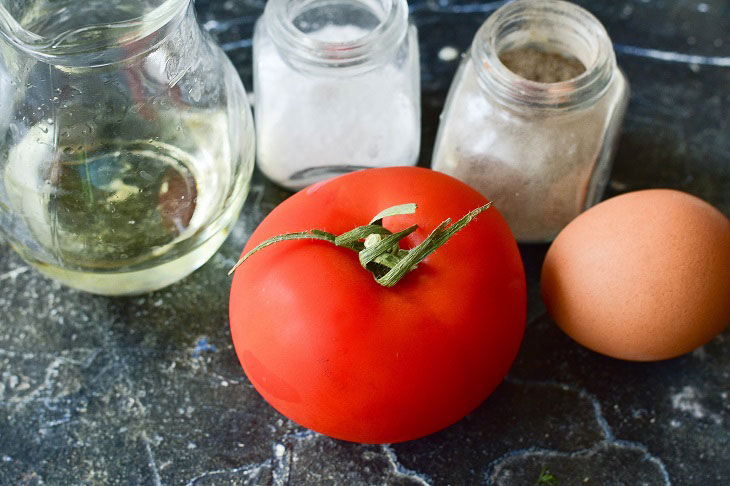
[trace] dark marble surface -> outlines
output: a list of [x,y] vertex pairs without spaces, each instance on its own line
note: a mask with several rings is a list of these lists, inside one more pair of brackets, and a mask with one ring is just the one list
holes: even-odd
[[[209,263],[179,284],[142,297],[112,299],[85,294],[62,287],[33,271],[4,244],[0,242],[0,484],[207,484],[470,485],[475,484],[534,485],[545,468],[559,485],[724,485],[730,481],[730,331],[689,355],[665,362],[642,364],[618,361],[587,351],[562,334],[546,315],[539,296],[538,277],[546,246],[523,246],[530,293],[528,325],[522,349],[507,379],[479,409],[448,429],[421,440],[381,447],[338,442],[298,427],[270,408],[246,380],[233,352],[227,322],[227,302],[230,280],[226,274],[256,224],[288,194],[256,174],[252,190],[233,234]],[[726,1],[650,0],[613,2],[579,1],[601,19],[615,42],[619,61],[632,84],[632,96],[610,186],[610,194],[648,187],[675,187],[697,194],[730,215],[730,3]],[[483,20],[503,2],[474,2],[459,0],[411,1],[411,15],[420,29],[423,85],[424,131],[422,161],[428,163],[439,111],[458,60],[449,54],[464,49]],[[197,4],[200,21],[223,45],[251,89],[250,33],[264,2],[255,0],[200,0]]]

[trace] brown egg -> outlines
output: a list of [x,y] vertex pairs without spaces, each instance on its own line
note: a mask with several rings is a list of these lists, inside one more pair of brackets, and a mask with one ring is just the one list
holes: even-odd
[[586,211],[569,224],[557,237],[547,253],[542,270],[542,295],[549,312],[565,333],[586,347],[609,356],[628,360],[649,361],[671,358],[688,352],[708,342],[730,324],[730,220],[715,208],[700,199],[680,191],[659,189],[632,192],[609,199]]

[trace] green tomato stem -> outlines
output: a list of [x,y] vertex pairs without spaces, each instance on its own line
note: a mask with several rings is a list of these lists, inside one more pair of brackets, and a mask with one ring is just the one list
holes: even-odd
[[378,283],[386,287],[392,287],[406,274],[416,268],[419,263],[444,244],[455,234],[466,226],[479,214],[490,207],[492,202],[488,203],[471,211],[454,223],[448,218],[432,231],[424,241],[410,250],[400,248],[400,241],[415,231],[418,226],[414,225],[401,231],[393,233],[382,226],[382,219],[389,216],[415,213],[417,207],[415,203],[404,204],[388,208],[378,213],[368,225],[361,226],[340,235],[335,235],[331,233],[315,229],[307,231],[279,235],[266,240],[245,254],[228,273],[230,275],[253,254],[266,247],[281,241],[305,239],[326,241],[336,246],[347,248],[357,252],[362,267],[371,272]]

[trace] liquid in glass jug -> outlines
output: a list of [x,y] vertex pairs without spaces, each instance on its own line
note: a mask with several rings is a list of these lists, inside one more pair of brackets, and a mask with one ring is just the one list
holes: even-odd
[[0,0],[0,232],[33,267],[65,284],[91,292],[110,295],[139,293],[157,289],[179,280],[204,263],[219,248],[238,215],[249,187],[255,150],[253,124],[243,84],[225,54],[198,25],[190,0]]

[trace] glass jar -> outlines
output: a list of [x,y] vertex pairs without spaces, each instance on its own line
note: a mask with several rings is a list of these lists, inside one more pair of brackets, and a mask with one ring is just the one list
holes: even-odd
[[256,25],[253,43],[255,106],[254,112],[257,129],[257,160],[260,168],[272,181],[294,190],[335,175],[363,168],[399,165],[416,165],[420,143],[420,93],[418,48],[416,28],[408,24],[408,8],[406,0],[270,0]]
[[65,284],[91,292],[110,295],[138,293],[160,288],[180,279],[204,263],[221,245],[239,212],[248,190],[254,158],[254,130],[244,88],[229,59],[198,26],[190,0],[62,0],[0,1],[0,232],[31,265]]
[[[494,201],[520,242],[542,242],[552,240],[562,228],[581,212],[597,202],[605,189],[629,93],[628,83],[617,66],[610,39],[600,22],[587,11],[571,3],[553,0],[519,0],[500,7],[479,29],[453,80],[442,116],[431,166],[466,182]],[[577,63],[584,72],[572,78],[555,82],[544,82],[527,79],[510,70],[500,57],[508,53],[520,55],[525,53],[537,56],[539,64],[535,66],[535,59],[521,58],[531,67],[561,75],[561,69]]]

